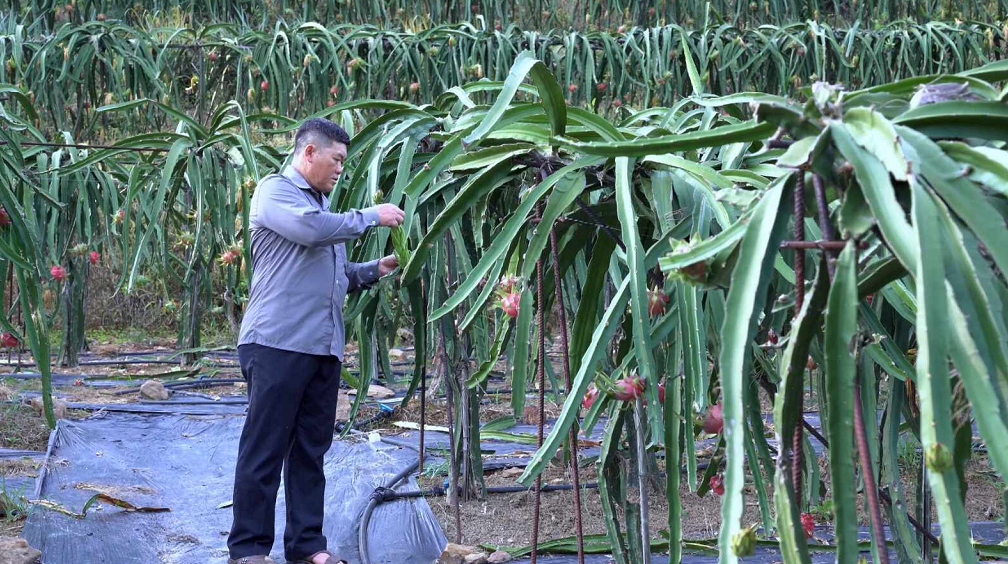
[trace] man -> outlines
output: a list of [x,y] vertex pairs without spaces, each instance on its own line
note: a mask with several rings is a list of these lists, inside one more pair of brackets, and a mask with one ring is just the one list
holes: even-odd
[[344,561],[327,551],[327,541],[322,533],[325,479],[322,460],[332,441],[340,373],[344,350],[343,305],[346,293],[367,286],[399,266],[393,255],[361,264],[348,262],[344,243],[359,237],[370,227],[401,225],[405,214],[395,205],[387,204],[341,213],[329,213],[327,197],[341,172],[350,139],[344,129],[326,119],[308,119],[296,132],[293,162],[281,173],[264,177],[252,197],[249,216],[253,270],[251,291],[238,342],[239,364],[248,386],[249,406],[238,449],[233,498],[233,524],[228,541],[230,564],[261,564],[273,562],[268,556],[274,543],[275,506],[282,466],[286,498],[285,557],[289,563],[337,564]]

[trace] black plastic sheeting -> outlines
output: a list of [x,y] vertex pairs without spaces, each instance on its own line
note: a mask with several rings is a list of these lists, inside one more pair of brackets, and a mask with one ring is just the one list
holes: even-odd
[[[25,538],[42,552],[46,564],[122,564],[159,562],[177,564],[202,564],[227,560],[226,540],[232,517],[230,506],[218,508],[231,500],[234,466],[243,418],[228,416],[203,417],[106,413],[83,421],[59,421],[49,457],[62,463],[45,465],[49,470],[40,474],[35,493],[77,512],[94,492],[76,488],[81,483],[109,488],[134,505],[171,508],[169,512],[153,513],[128,512],[107,503],[90,509],[85,519],[76,519],[51,510],[38,509],[29,516],[24,531]],[[360,516],[373,490],[416,459],[416,451],[379,442],[334,442],[324,461],[327,476],[325,533],[332,549],[353,564],[359,563],[357,529]],[[420,498],[381,504],[372,515],[369,530],[372,563],[428,564],[436,559],[447,540],[425,500]],[[277,506],[277,538],[272,555],[276,561],[284,563],[282,541],[285,507],[282,483]],[[418,486],[412,477],[399,487],[413,490]]]
[[[67,401],[67,408],[99,412],[150,414],[160,415],[173,414],[199,416],[226,415],[245,415],[248,403],[248,396],[244,394],[223,395],[215,397],[186,390],[177,390],[173,387],[167,387],[172,392],[168,400],[140,400],[135,402],[113,403],[96,403]],[[41,396],[41,392],[31,391],[20,392],[20,397],[22,401]],[[369,399],[364,405],[375,406],[382,410],[393,409],[387,405]],[[61,392],[54,392],[52,396],[64,400],[68,395]],[[358,417],[358,422],[364,419]]]
[[[178,394],[164,401],[147,400],[125,403],[92,403],[67,401],[67,409],[79,409],[99,412],[165,415],[182,415],[201,416],[224,415],[244,415],[248,402],[247,395],[220,396],[219,399],[209,399]],[[21,398],[28,399],[41,396],[40,392],[27,391],[20,394]],[[66,394],[54,393],[54,397],[65,398]]]
[[[64,386],[72,385],[78,379],[91,378],[88,374],[52,372],[51,377],[51,381],[53,385]],[[0,378],[7,378],[17,380],[41,380],[41,374],[36,372],[13,372],[0,374]],[[124,382],[118,385],[123,385]]]
[[174,398],[166,401],[146,401],[135,403],[109,404],[103,404],[76,402],[67,402],[68,409],[78,409],[119,413],[147,414],[204,416],[221,415],[243,415],[247,407],[247,399],[240,401],[211,400],[204,400],[188,398]]
[[[20,497],[30,497],[34,489],[36,480],[35,476],[17,475],[6,474],[0,471],[0,491],[9,495],[15,498]],[[37,462],[41,462],[45,455],[45,453],[37,451],[17,449],[0,448],[0,461],[28,459]]]
[[18,449],[0,448],[0,459],[36,458],[43,457],[46,453],[38,451]]
[[30,476],[16,475],[0,475],[0,491],[15,499],[19,498],[30,498],[35,486],[36,478]]

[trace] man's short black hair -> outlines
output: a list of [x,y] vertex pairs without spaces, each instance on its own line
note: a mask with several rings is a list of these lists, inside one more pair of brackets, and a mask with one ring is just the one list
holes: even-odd
[[340,126],[327,119],[317,117],[307,119],[298,129],[295,136],[294,150],[295,154],[301,153],[309,143],[319,147],[327,147],[334,143],[340,143],[349,146],[350,138],[347,132]]

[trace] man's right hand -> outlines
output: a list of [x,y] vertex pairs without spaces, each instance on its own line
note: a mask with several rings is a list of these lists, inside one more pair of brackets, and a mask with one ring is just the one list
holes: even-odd
[[383,203],[376,206],[379,217],[379,225],[390,227],[396,227],[403,223],[405,215],[403,211],[396,205],[387,203]]

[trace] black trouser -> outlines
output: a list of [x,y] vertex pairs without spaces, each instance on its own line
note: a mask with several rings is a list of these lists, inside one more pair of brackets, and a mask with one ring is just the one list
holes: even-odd
[[231,559],[269,554],[274,544],[275,506],[282,466],[286,498],[285,556],[288,561],[303,559],[328,548],[322,531],[325,482],[322,459],[332,444],[341,364],[336,356],[320,356],[288,351],[255,344],[245,344],[238,348],[239,364],[248,386],[249,406],[238,449],[233,496],[233,523],[228,542]]

